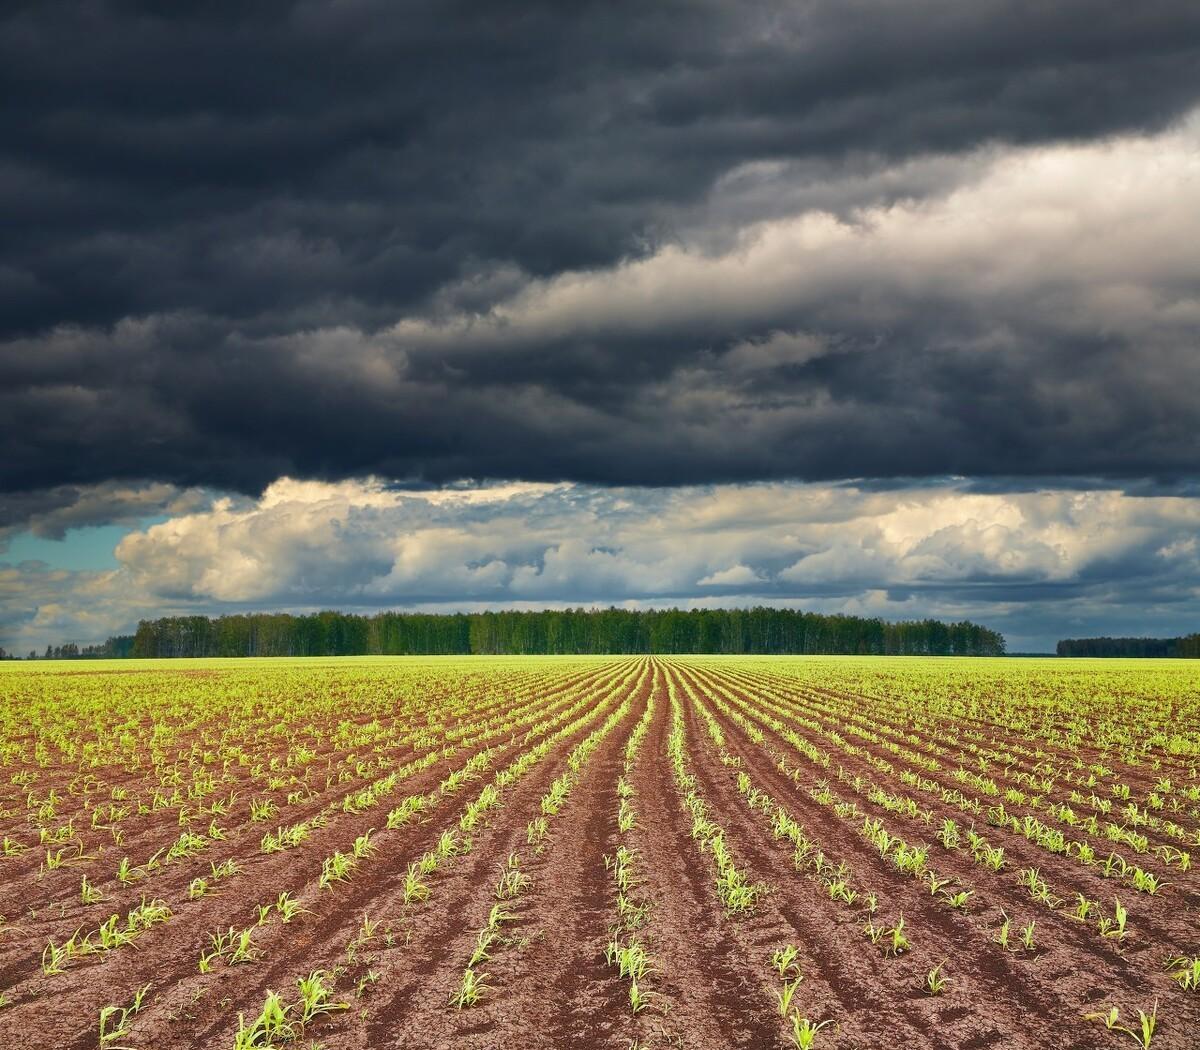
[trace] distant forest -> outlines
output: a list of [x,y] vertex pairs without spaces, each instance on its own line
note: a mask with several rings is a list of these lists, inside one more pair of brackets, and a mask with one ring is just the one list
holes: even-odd
[[939,655],[1003,655],[1006,646],[1002,634],[970,622],[948,623],[932,620],[892,623],[874,619],[766,608],[719,610],[664,610],[634,611],[613,608],[597,610],[512,611],[450,614],[382,613],[366,616],[329,611],[306,615],[266,614],[173,617],[141,621],[135,635],[117,637],[94,647],[61,646],[46,652],[59,658],[144,657],[298,656],[458,654],[626,654],[655,653]]
[[1065,657],[1188,658],[1200,658],[1200,632],[1186,636],[1174,638],[1120,638],[1106,637],[1060,640],[1056,646],[1057,655]]

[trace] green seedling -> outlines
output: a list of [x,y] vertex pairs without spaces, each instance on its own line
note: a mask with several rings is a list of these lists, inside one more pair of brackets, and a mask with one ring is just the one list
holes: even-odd
[[275,904],[275,908],[280,915],[282,923],[287,923],[297,915],[303,913],[307,914],[308,910],[303,908],[300,903],[291,897],[287,891],[280,893]]
[[929,971],[926,976],[925,987],[929,994],[935,996],[942,994],[946,986],[947,981],[944,974],[945,959]]
[[1154,1001],[1150,1014],[1138,1008],[1138,1029],[1119,1024],[1119,1010],[1115,1005],[1106,1013],[1097,1012],[1085,1015],[1086,1020],[1102,1020],[1108,1029],[1126,1034],[1146,1050],[1150,1049],[1156,1026],[1158,1001]]
[[314,1018],[350,1008],[348,1003],[332,1001],[332,990],[327,982],[330,976],[327,971],[319,969],[313,971],[306,977],[296,980],[301,1000],[296,1004],[300,1012],[299,1024],[301,1028],[311,1022]]
[[781,978],[786,980],[789,974],[793,972],[798,973],[800,968],[794,963],[799,953],[799,949],[793,945],[787,945],[782,949],[776,950],[772,956],[772,964]]
[[629,997],[632,1013],[637,1014],[648,1005],[648,998],[640,989],[636,979],[630,981]]
[[901,915],[897,924],[888,930],[885,935],[888,939],[885,949],[885,955],[896,957],[910,949],[910,943],[904,932],[905,918]]
[[239,1025],[235,1034],[233,1050],[254,1050],[293,1040],[298,1033],[298,1026],[288,1018],[292,1008],[276,993],[269,991],[264,1002],[263,1010],[255,1020],[247,1025],[244,1015],[239,1013]]
[[1195,992],[1200,990],[1200,957],[1192,958],[1178,956],[1167,959],[1166,968],[1170,973],[1171,978],[1178,983],[1183,990]]
[[1007,915],[1002,911],[1002,920],[994,939],[1002,947],[1007,950],[1009,946],[1010,929],[1011,921]]
[[476,1005],[485,991],[484,985],[487,979],[487,975],[476,971],[471,967],[467,967],[464,971],[459,988],[450,995],[450,1004],[459,1009]]
[[151,985],[147,983],[136,992],[133,1000],[129,1007],[120,1007],[113,1005],[102,1007],[99,1013],[99,1050],[129,1050],[129,1048],[116,1046],[116,1040],[125,1038],[129,1034],[132,1019],[142,1007],[143,1001]]
[[94,885],[90,883],[86,875],[83,875],[81,885],[81,900],[85,905],[89,905],[101,902],[105,899],[104,895]]
[[1103,916],[1099,919],[1098,926],[1101,935],[1107,938],[1120,940],[1125,938],[1126,934],[1127,912],[1118,899],[1114,898],[1114,918]]
[[788,1016],[794,996],[804,977],[798,973],[791,981],[784,980],[780,989],[775,992],[780,1015],[784,1017]]
[[797,1012],[792,1015],[792,1029],[791,1038],[794,1046],[799,1050],[810,1050],[816,1044],[816,1037],[820,1030],[833,1023],[831,1018],[816,1024]]

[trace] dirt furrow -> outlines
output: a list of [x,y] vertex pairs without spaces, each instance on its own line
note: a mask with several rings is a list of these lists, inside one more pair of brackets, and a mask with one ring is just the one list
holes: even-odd
[[[1095,1047],[1093,1031],[1076,1031],[1070,1026],[1084,1013],[1115,997],[1125,1003],[1149,1004],[1156,996],[1172,1003],[1170,1020],[1162,1023],[1154,1046],[1189,1047],[1189,1042],[1173,1043],[1200,1022],[1196,1005],[1165,977],[1160,964],[1135,965],[1136,956],[1152,950],[1150,940],[1137,934],[1124,946],[1100,939],[1094,928],[1064,918],[1061,913],[1033,906],[1015,880],[1015,870],[1026,865],[1038,866],[1038,860],[1023,856],[1019,846],[997,876],[972,863],[968,854],[934,845],[929,858],[932,868],[978,890],[980,896],[994,903],[987,911],[973,910],[977,932],[988,936],[998,925],[1000,908],[1014,920],[1013,928],[1031,918],[1036,922],[1039,950],[1030,967],[1037,979],[1024,982],[1024,993],[1014,995],[1022,1012],[1044,1024],[1043,1041],[1032,1046]],[[869,807],[860,799],[864,809],[875,812],[910,840],[932,841],[932,828]],[[837,755],[849,775],[876,776],[874,769],[849,754]],[[1063,872],[1043,863],[1040,868],[1053,885],[1068,886]],[[789,747],[764,721],[757,724],[782,749]],[[830,776],[831,786],[845,798],[857,798],[846,786]],[[758,767],[765,778],[779,782],[767,761]],[[939,824],[941,816],[962,817],[957,811],[933,807]],[[820,828],[823,818],[819,812],[811,814],[810,826]],[[803,789],[810,788],[818,776],[814,773],[800,782]],[[1016,993],[1020,980],[1009,983],[1011,971],[1001,980]],[[930,921],[946,921],[933,908]],[[995,1029],[1012,1039],[1012,1027]],[[1082,956],[1090,961],[1085,969],[1077,964]],[[952,958],[963,958],[962,947],[954,951]],[[833,814],[824,814],[824,822],[829,826]],[[1005,855],[1010,858],[1009,842],[1005,841]],[[792,788],[797,800],[805,794]],[[1164,945],[1157,946],[1165,959]],[[985,1001],[994,1006],[995,996]]]
[[[241,929],[256,922],[255,905],[272,903],[282,890],[289,890],[308,908],[318,899],[323,910],[327,896],[316,890],[314,873],[320,874],[322,857],[342,848],[371,828],[381,828],[389,803],[345,818],[315,832],[300,848],[275,854],[256,854],[236,881],[197,901],[184,902],[169,923],[149,929],[134,947],[75,964],[62,975],[33,977],[10,993],[14,1004],[5,1011],[5,1020],[17,1022],[29,1011],[37,1017],[42,996],[59,993],[82,1003],[82,1019],[55,1018],[56,1046],[92,1050],[95,1040],[94,1017],[103,1004],[129,1001],[137,988],[150,981],[157,985],[152,1008],[144,1011],[140,1024],[154,1031],[156,1020],[179,1017],[155,1036],[162,1046],[205,1045],[188,1033],[188,1023],[215,1013],[227,1029],[238,1008],[253,1010],[253,1002],[234,1008],[228,995],[216,996],[235,980],[240,994],[252,976],[295,978],[296,974],[276,974],[271,963],[224,968],[222,963],[206,982],[196,972],[197,960],[211,932],[233,926]],[[380,843],[387,851],[372,859],[330,912],[321,910],[312,921],[262,927],[254,939],[266,951],[278,940],[275,956],[285,970],[293,965],[286,957],[300,944],[317,959],[325,956],[317,949],[348,923],[347,908],[359,922],[363,909],[375,897],[385,897],[402,877],[407,864],[424,850],[440,828],[456,819],[454,808],[442,805],[429,824],[415,824],[388,831]],[[445,770],[430,768],[405,785],[405,793],[424,793],[436,787]],[[460,766],[469,756],[455,755]]]

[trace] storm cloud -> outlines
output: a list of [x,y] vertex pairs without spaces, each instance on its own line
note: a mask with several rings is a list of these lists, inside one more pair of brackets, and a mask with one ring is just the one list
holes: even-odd
[[[0,633],[11,650],[129,630],[140,616],[262,608],[515,607],[563,604],[784,604],[881,616],[969,616],[1006,631],[1012,648],[1045,647],[1064,634],[1192,631],[1200,611],[1200,518],[1200,7],[1182,0],[700,2],[641,4],[277,2],[239,5],[48,1],[5,5],[0,24]],[[71,558],[82,529],[117,525],[117,540]]]
[[11,494],[118,481],[213,487],[256,495],[281,475],[328,479],[375,474],[441,483],[464,477],[659,485],[757,479],[1037,474],[1179,479],[1197,463],[1200,191],[1197,187],[1200,11],[1188,3],[838,2],[797,4],[473,5],[279,3],[227,9],[205,4],[49,3],[10,6],[0,23],[0,204],[7,218],[0,267],[0,485]]

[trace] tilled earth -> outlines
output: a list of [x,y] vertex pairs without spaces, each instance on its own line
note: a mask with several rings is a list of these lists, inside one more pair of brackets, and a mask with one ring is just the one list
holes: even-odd
[[[240,1022],[251,1025],[271,991],[295,1001],[297,978],[323,969],[338,1007],[278,1035],[272,1044],[334,1048],[787,1047],[801,1018],[821,1024],[816,1047],[1084,1048],[1134,1046],[1130,1036],[1085,1015],[1119,1007],[1119,1023],[1137,1029],[1137,1011],[1158,1008],[1152,1047],[1173,1050],[1200,1047],[1200,994],[1172,980],[1167,960],[1200,957],[1200,878],[1152,850],[1178,841],[1143,826],[1151,850],[1143,854],[1047,817],[1046,802],[1019,777],[1042,762],[1063,769],[1098,759],[1084,744],[1068,754],[976,714],[943,736],[896,705],[806,678],[801,661],[614,658],[498,666],[479,702],[479,722],[505,727],[486,739],[455,714],[461,747],[435,746],[418,734],[373,751],[377,765],[404,774],[371,806],[346,808],[346,800],[382,774],[317,783],[303,799],[280,787],[271,821],[251,820],[248,800],[269,794],[244,766],[232,765],[227,783],[246,782],[224,820],[224,838],[124,883],[114,874],[122,855],[143,861],[181,834],[179,809],[167,807],[125,818],[121,843],[93,847],[47,871],[45,844],[0,858],[0,1046],[92,1050],[100,1045],[99,1012],[149,990],[114,1047],[234,1049]],[[984,768],[966,740],[1014,759],[988,771],[1002,791],[1024,783],[1026,802],[1005,800],[1009,817],[1035,816],[1106,857],[1113,849],[1163,880],[1153,895],[985,818],[997,801],[951,773]],[[749,911],[723,908],[714,854],[697,836],[667,744],[681,729],[692,793],[704,801],[735,864],[760,891]],[[144,899],[161,900],[172,914],[126,947],[70,957],[60,973],[44,973],[44,949],[126,913]],[[1140,800],[1165,776],[1178,785],[1198,782],[1183,757],[1132,767],[1105,753],[1097,796],[1122,783]],[[527,876],[521,891],[503,901],[499,937],[475,970],[485,978],[476,1005],[452,1006],[507,867]],[[640,1011],[630,1009],[630,984],[605,957],[612,936],[636,937],[650,955]],[[874,818],[905,843],[929,847],[924,871],[904,872],[861,829]],[[636,929],[621,925],[611,861],[620,846],[634,859],[631,898],[647,905]],[[213,933],[253,928],[251,958],[199,967]],[[79,796],[80,768],[51,763],[38,772],[36,795]],[[405,900],[411,865],[436,852],[447,830],[461,842],[424,879],[429,896]],[[370,844],[345,880],[320,886],[323,861],[369,832]],[[481,687],[474,679],[438,681],[434,668],[424,695],[431,713]],[[2,830],[28,845],[27,785],[12,784]],[[263,833],[322,816],[296,848],[262,853]],[[114,786],[145,795],[150,764],[141,770],[96,769],[106,799]],[[1005,855],[998,872],[976,861],[965,840],[972,826]],[[322,771],[355,768],[357,749],[328,743],[316,761]],[[802,859],[776,821],[781,812],[801,826],[821,859]],[[1117,898],[1129,911],[1125,936],[1102,937],[1094,915],[1112,913]],[[865,931],[894,927],[902,916],[908,949],[891,955]],[[188,889],[226,857],[241,868],[196,897]],[[416,794],[429,801],[413,820],[388,828],[387,812]],[[490,783],[500,795],[469,830],[459,819]],[[544,740],[551,743],[539,759],[502,784],[496,776]],[[445,778],[488,749],[487,767],[448,791]],[[258,913],[286,891],[303,909],[285,923],[278,910]],[[1036,900],[1019,875],[1032,868],[1057,905]],[[570,781],[564,803],[548,816],[542,801],[563,776]],[[777,1001],[784,977],[802,976],[786,1012]],[[948,848],[937,838],[947,819],[958,824],[963,840]],[[782,978],[772,955],[791,944],[798,952]],[[104,899],[84,905],[79,888],[84,876]],[[621,782],[634,823],[618,826]],[[1194,807],[1171,814],[1194,837]],[[1078,895],[1097,904],[1091,918],[1074,916]],[[926,977],[939,965],[946,987],[932,995]],[[834,881],[853,887],[853,901],[832,896]],[[1066,802],[1072,788],[1056,781],[1054,802]],[[1019,931],[1033,923],[1033,947],[1019,944]],[[945,902],[954,890],[969,893],[960,908]],[[352,693],[339,720],[355,723]],[[375,711],[357,719],[371,733]],[[544,836],[529,826],[545,816]]]

